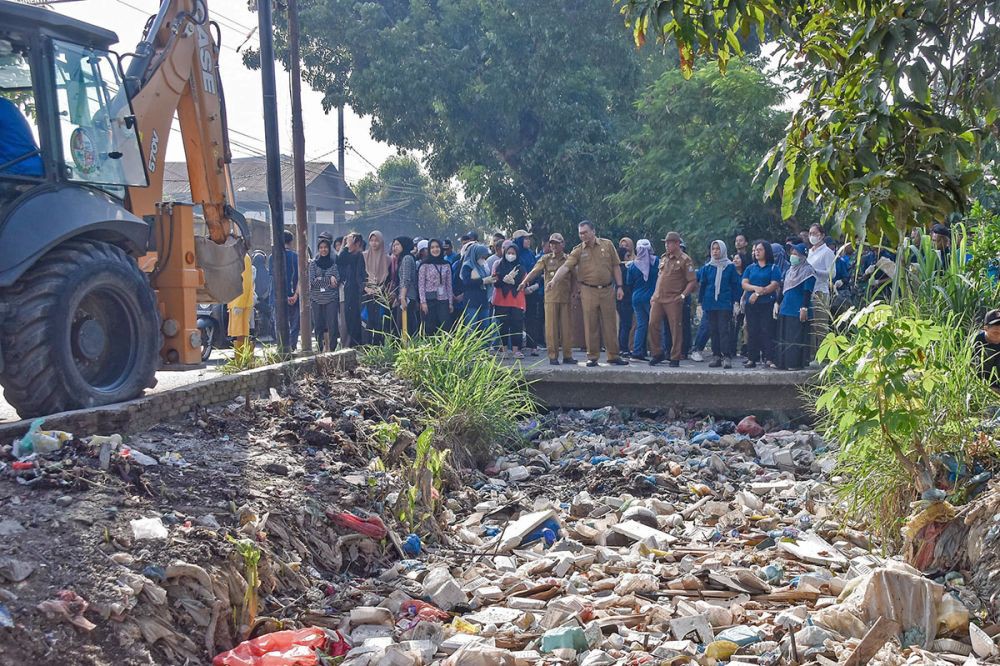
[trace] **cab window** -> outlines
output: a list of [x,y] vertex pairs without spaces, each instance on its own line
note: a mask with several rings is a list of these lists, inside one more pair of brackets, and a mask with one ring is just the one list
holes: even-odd
[[142,166],[141,152],[129,100],[119,82],[117,70],[110,54],[66,42],[54,41],[54,65],[63,163],[69,180],[93,184],[119,196],[124,196],[124,186],[143,186],[147,184],[146,173]]
[[15,40],[0,37],[0,178],[35,179],[44,177],[44,169],[38,146],[37,108],[32,83],[32,78],[26,48]]

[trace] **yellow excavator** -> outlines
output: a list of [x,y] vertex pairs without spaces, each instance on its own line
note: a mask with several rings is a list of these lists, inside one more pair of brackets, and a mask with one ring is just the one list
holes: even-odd
[[[133,399],[155,383],[155,371],[163,364],[195,365],[201,362],[201,336],[195,319],[198,299],[227,303],[241,292],[248,228],[234,206],[225,105],[218,67],[220,34],[204,0],[164,0],[148,22],[136,51],[120,56],[111,49],[118,39],[113,32],[37,7],[0,0],[0,380],[5,398],[23,418]],[[163,202],[164,159],[175,113],[184,145],[192,202]],[[194,206],[200,207],[208,232],[203,238],[195,233]]]

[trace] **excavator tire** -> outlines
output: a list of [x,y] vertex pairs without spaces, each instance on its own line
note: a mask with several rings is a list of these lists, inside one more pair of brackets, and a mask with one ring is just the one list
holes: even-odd
[[0,377],[6,399],[23,419],[134,399],[148,386],[154,385],[161,343],[160,322],[154,293],[136,262],[117,246],[94,240],[77,239],[63,243],[46,254],[10,288],[0,291],[0,300],[9,305],[2,332],[3,371]]

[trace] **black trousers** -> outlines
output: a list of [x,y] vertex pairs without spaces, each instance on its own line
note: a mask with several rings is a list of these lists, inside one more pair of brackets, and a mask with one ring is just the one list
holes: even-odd
[[801,369],[805,364],[808,353],[809,341],[808,337],[809,329],[807,322],[801,322],[797,316],[790,316],[780,315],[779,320],[779,339],[777,353],[778,360],[776,364],[783,369]]
[[448,305],[450,304],[445,300],[436,300],[427,299],[427,313],[423,315],[423,321],[424,335],[430,336],[435,334],[447,325],[450,315]]
[[[336,347],[339,334],[338,326],[339,312],[339,301],[322,304],[311,302],[311,314],[314,333],[318,342],[318,351],[333,351]],[[324,335],[328,331],[330,339],[329,349],[324,349]]]
[[745,305],[746,318],[748,357],[750,361],[758,362],[762,360],[775,361],[775,343],[777,324],[773,317],[773,303],[749,303]]
[[536,348],[544,345],[544,296],[537,292],[526,295],[526,309],[523,314],[525,338],[524,345],[525,348]]
[[389,328],[389,314],[377,299],[370,295],[366,295],[363,300],[363,305],[367,313],[366,337],[365,339],[367,344],[382,345],[384,341],[384,334]]
[[732,358],[735,354],[734,329],[732,311],[727,309],[725,310],[710,310],[705,313],[709,318],[710,335],[713,352],[718,357]]
[[524,326],[524,312],[518,307],[496,306],[495,311],[495,315],[498,321],[501,341],[501,347],[511,349],[515,347],[521,348],[522,337]]
[[361,315],[361,299],[360,294],[354,294],[346,293],[344,303],[344,316],[346,331],[343,332],[346,339],[342,341],[344,346],[356,346],[363,343],[363,329]]

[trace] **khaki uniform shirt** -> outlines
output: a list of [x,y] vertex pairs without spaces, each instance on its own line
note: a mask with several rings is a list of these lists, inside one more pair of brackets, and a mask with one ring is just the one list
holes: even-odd
[[619,259],[617,249],[613,242],[607,239],[597,238],[593,245],[578,244],[571,252],[564,264],[570,269],[576,268],[576,278],[581,284],[594,287],[607,287],[614,284],[615,269],[619,266]]
[[528,274],[526,279],[529,283],[542,274],[545,287],[544,302],[549,303],[569,303],[571,294],[573,290],[573,279],[572,274],[554,286],[549,286],[557,270],[566,263],[568,256],[564,252],[557,256],[553,253],[547,253],[538,259],[533,269]]
[[676,301],[689,285],[697,281],[695,269],[692,261],[689,256],[680,251],[677,255],[671,256],[667,254],[662,255],[660,260],[658,277],[651,302],[667,303]]

